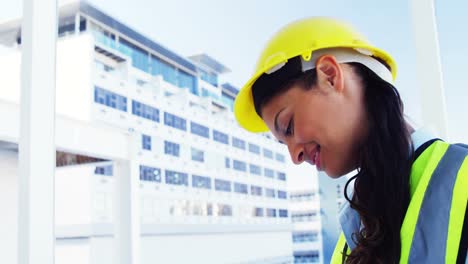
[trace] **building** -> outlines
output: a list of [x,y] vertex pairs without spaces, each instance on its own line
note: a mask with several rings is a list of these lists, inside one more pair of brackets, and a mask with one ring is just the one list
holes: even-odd
[[292,235],[293,245],[293,251],[295,263],[329,263],[341,230],[338,218],[339,212],[341,208],[346,202],[343,192],[345,185],[349,178],[347,175],[337,179],[332,179],[322,172],[318,172],[315,176],[308,181],[318,180],[316,184],[312,183],[307,187],[291,189],[289,194],[291,219],[293,224],[293,231]]
[[[288,209],[287,174],[290,164],[286,158],[286,149],[268,134],[251,134],[238,127],[232,115],[233,101],[238,89],[229,84],[220,84],[218,76],[230,70],[205,53],[185,58],[148,38],[87,3],[82,1],[68,4],[60,8],[57,50],[56,127],[57,161],[55,185],[56,263],[112,263],[118,255],[115,249],[115,232],[122,224],[118,217],[122,216],[121,203],[130,203],[130,218],[136,217],[140,224],[133,231],[140,234],[137,245],[141,263],[292,263],[291,220]],[[0,191],[7,215],[0,223],[4,236],[5,263],[16,263],[16,212],[18,205],[15,197],[19,116],[21,21],[16,20],[0,25],[0,44],[8,46],[11,51],[3,53],[0,61],[3,83],[0,92],[0,117],[3,123],[0,133],[1,158],[5,161],[0,168]],[[129,172],[129,199],[117,197],[122,189],[116,188],[116,181],[123,176],[122,171]],[[121,170],[118,160],[124,160],[128,166],[127,170]]]

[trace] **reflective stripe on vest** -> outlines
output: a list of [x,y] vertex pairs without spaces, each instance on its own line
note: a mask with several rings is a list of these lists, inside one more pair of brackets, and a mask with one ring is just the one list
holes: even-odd
[[[400,263],[446,263],[446,260],[456,260],[462,228],[464,213],[468,196],[466,181],[467,175],[465,171],[468,150],[462,147],[441,142],[435,142],[434,148],[426,164],[415,163],[414,167],[423,166],[423,171],[408,208],[401,230],[401,237],[402,243]],[[456,205],[457,210],[464,208],[456,213],[452,205]]]
[[[411,182],[410,186],[411,198],[400,232],[401,242],[401,248],[400,263],[455,263],[461,239],[464,216],[468,200],[468,148],[448,144],[441,141],[436,141],[423,152],[413,164],[410,177]],[[342,233],[335,249],[331,263],[342,263],[341,258],[345,240]]]

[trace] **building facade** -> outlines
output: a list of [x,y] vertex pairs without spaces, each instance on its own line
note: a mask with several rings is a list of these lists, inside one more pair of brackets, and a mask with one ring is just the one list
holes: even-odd
[[[57,164],[55,185],[56,263],[114,263],[114,229],[116,204],[115,193],[115,160],[109,158],[121,153],[130,160],[131,177],[139,180],[137,200],[141,235],[139,247],[141,263],[289,263],[293,262],[291,230],[287,185],[289,162],[286,149],[269,134],[250,134],[236,124],[232,112],[233,102],[238,89],[229,84],[220,84],[218,76],[230,70],[205,53],[185,58],[160,45],[85,2],[76,2],[61,7],[60,12],[57,49],[57,82],[56,94]],[[10,47],[11,51],[2,55],[0,70],[5,76],[4,85],[0,93],[0,116],[8,128],[17,126],[19,115],[21,20],[0,24],[0,43]],[[10,148],[2,152],[2,157],[14,160],[17,154],[18,130],[5,128],[0,133],[0,143]],[[15,190],[15,162],[8,162],[2,174],[2,186]],[[15,216],[16,200],[7,207],[7,212]],[[15,245],[5,259],[15,261]],[[8,236],[14,240],[16,226],[13,222]]]

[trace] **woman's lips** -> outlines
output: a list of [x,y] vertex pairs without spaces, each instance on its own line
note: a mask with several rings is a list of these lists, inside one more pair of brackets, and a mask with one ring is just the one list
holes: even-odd
[[320,145],[318,145],[314,148],[308,153],[309,159],[312,165],[316,165],[319,169],[320,165]]

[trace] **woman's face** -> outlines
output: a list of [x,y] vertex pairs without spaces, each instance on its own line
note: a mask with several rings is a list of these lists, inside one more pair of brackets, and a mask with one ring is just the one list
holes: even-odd
[[261,109],[262,117],[272,133],[280,141],[287,145],[293,162],[299,164],[305,161],[317,166],[318,170],[325,171],[331,178],[336,178],[356,169],[359,157],[359,150],[367,134],[367,119],[365,113],[362,84],[349,65],[338,64],[333,56],[327,55],[320,58],[317,62],[317,82],[315,86],[307,90],[295,85],[285,92],[275,97]]

